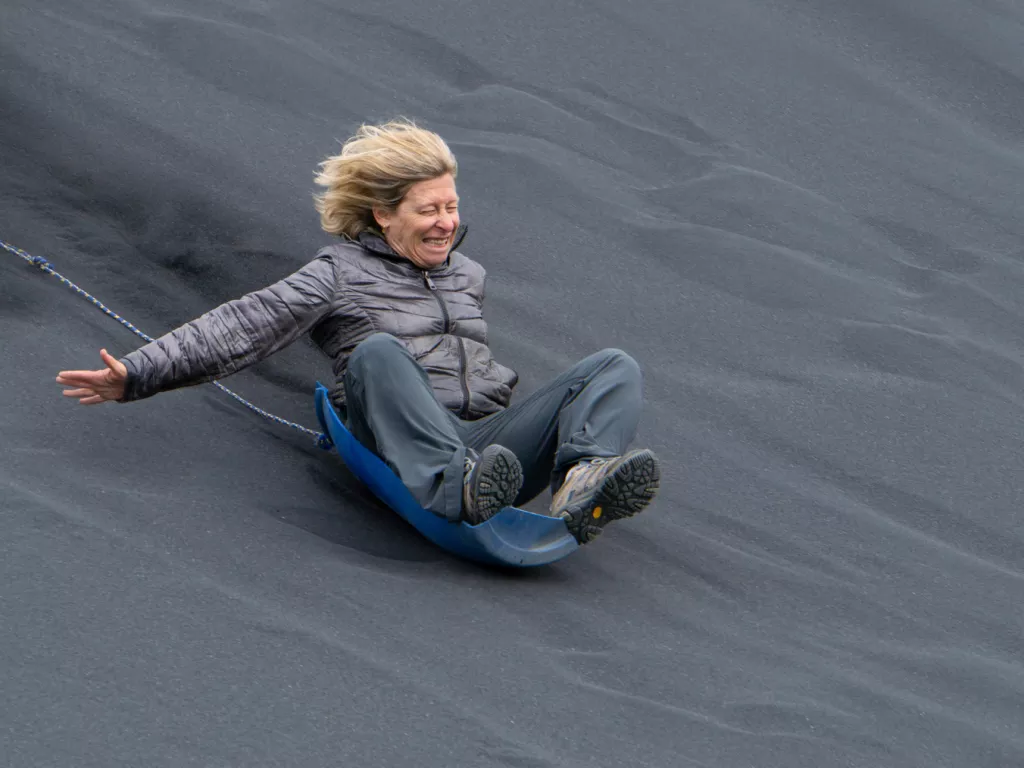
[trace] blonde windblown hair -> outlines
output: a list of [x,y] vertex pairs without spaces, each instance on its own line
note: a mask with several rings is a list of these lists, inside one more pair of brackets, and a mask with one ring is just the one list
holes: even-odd
[[394,210],[414,183],[439,177],[446,174],[457,175],[456,159],[447,144],[439,135],[421,128],[411,121],[402,118],[380,125],[362,125],[356,133],[344,143],[341,153],[323,160],[315,177],[316,184],[327,188],[324,193],[314,197],[316,209],[320,214],[322,228],[329,233],[355,239],[363,231],[376,226],[373,211],[374,206]]

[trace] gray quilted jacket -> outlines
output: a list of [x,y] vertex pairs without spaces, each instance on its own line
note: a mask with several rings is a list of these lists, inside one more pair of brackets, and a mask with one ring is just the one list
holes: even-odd
[[427,373],[439,402],[462,418],[473,420],[507,407],[518,374],[495,361],[487,345],[487,327],[481,312],[485,293],[485,269],[456,250],[466,232],[462,226],[446,263],[427,272],[398,256],[377,234],[366,232],[358,239],[323,248],[312,262],[281,281],[220,306],[122,358],[128,372],[124,401],[135,401],[162,392],[228,376],[271,355],[307,332],[332,361],[334,380],[330,399],[340,407],[346,402],[343,383],[349,355],[360,342],[376,332],[386,332],[398,338]]

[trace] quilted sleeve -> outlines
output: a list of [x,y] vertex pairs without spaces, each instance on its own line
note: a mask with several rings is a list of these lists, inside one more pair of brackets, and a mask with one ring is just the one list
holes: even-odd
[[161,392],[199,384],[227,376],[255,363],[288,345],[310,329],[329,311],[337,293],[338,270],[329,253],[323,253],[300,270],[269,286],[223,304],[140,348],[121,359],[128,372],[123,402],[140,400]]

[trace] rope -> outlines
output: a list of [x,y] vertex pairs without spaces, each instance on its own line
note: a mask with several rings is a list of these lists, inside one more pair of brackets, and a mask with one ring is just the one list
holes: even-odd
[[[154,339],[145,334],[129,322],[108,308],[100,301],[53,269],[50,262],[42,257],[32,255],[19,248],[0,240],[0,247],[14,254],[56,278],[63,284],[87,300],[104,313],[117,321],[147,342],[152,342]],[[317,445],[324,449],[329,449],[334,445],[328,436],[274,415],[256,406],[217,382],[210,382],[216,387],[252,411],[274,422],[297,430],[313,437]]]

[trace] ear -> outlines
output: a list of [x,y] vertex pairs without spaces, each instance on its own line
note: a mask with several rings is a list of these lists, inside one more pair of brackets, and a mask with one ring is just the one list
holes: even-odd
[[390,223],[392,212],[382,207],[375,206],[372,210],[374,218],[382,230],[386,229]]

